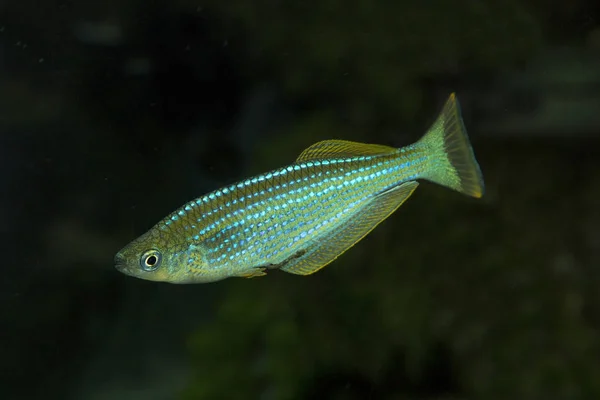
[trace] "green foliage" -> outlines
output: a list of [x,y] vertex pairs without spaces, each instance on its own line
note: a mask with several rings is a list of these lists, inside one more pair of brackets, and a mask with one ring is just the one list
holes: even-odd
[[410,120],[421,107],[420,80],[458,70],[487,70],[505,67],[531,54],[541,42],[539,24],[522,1],[508,0],[493,2],[470,1],[452,2],[437,0],[424,2],[419,0],[389,1],[352,0],[302,1],[234,0],[230,1],[208,0],[202,4],[225,21],[224,36],[231,36],[230,43],[243,45],[250,63],[243,68],[248,71],[261,65],[271,79],[277,79],[292,99],[308,98],[321,109],[327,103],[349,117],[351,123],[365,126],[382,119],[403,117]]

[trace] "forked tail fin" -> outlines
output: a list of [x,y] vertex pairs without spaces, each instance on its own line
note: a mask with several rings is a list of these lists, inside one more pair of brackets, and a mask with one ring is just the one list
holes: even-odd
[[424,136],[419,140],[418,144],[424,146],[426,150],[432,156],[430,168],[422,177],[428,180],[450,188],[467,195],[478,198],[484,194],[484,183],[481,171],[474,155],[461,115],[459,103],[454,93],[452,93],[446,103],[438,118]]

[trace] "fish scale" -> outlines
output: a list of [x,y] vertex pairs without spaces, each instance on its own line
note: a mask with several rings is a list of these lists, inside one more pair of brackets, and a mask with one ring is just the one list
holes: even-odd
[[320,161],[299,164],[272,171],[230,186],[223,193],[223,189],[215,191],[189,203],[177,210],[163,221],[163,229],[174,229],[179,232],[187,231],[186,241],[202,243],[208,254],[206,258],[213,269],[227,268],[230,273],[245,270],[249,267],[280,263],[291,256],[295,249],[294,244],[301,246],[310,241],[317,240],[342,221],[349,206],[356,207],[380,191],[417,176],[427,157],[415,158],[418,149],[411,145],[392,155],[327,160],[325,165]]
[[180,207],[118,253],[115,258],[116,267],[124,273],[145,279],[178,283],[209,282],[234,276],[251,277],[264,275],[266,270],[277,269],[306,276],[325,266],[356,243],[402,204],[418,186],[417,180],[426,179],[474,197],[480,197],[483,192],[483,181],[464,128],[455,97],[451,96],[443,111],[427,133],[417,143],[398,149],[390,147],[335,140],[319,142],[305,150],[293,164],[261,174],[211,192]]

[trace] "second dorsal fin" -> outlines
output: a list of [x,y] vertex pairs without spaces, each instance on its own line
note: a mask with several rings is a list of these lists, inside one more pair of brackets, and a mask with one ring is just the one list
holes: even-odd
[[302,162],[312,160],[338,158],[362,156],[368,156],[390,154],[397,150],[393,147],[383,145],[371,144],[341,140],[325,140],[314,144],[304,150],[297,159],[296,162]]

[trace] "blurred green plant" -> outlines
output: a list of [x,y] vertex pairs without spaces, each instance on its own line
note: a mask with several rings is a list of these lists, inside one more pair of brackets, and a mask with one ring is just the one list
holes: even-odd
[[[385,368],[398,348],[406,352],[406,371],[419,375],[427,352],[435,342],[443,342],[452,350],[456,372],[468,397],[479,398],[576,398],[600,392],[600,366],[592,355],[600,350],[595,331],[582,310],[585,281],[576,266],[557,267],[567,234],[556,229],[571,215],[568,196],[554,196],[557,181],[568,182],[565,170],[549,170],[548,165],[564,165],[563,155],[547,149],[520,152],[516,146],[501,150],[498,143],[493,149],[477,148],[489,189],[484,202],[471,201],[447,190],[424,185],[397,213],[341,258],[316,275],[305,278],[278,273],[250,281],[233,279],[224,282],[224,298],[213,323],[200,328],[190,339],[190,353],[194,368],[185,399],[297,398],[321,370],[356,370],[377,384],[386,373]],[[320,112],[309,113],[295,128],[261,146],[254,170],[281,165],[281,154],[297,154],[310,143],[341,131],[346,139],[361,140],[382,121],[413,120],[422,107],[420,79],[467,70],[498,70],[525,58],[542,43],[540,23],[522,2],[507,0],[499,2],[390,1],[386,2],[326,0],[321,2],[227,1],[206,0],[204,5],[226,22],[223,35],[244,34],[249,69],[265,70],[286,89],[290,99],[315,99]],[[548,213],[558,207],[563,213]]]
[[[452,74],[458,71],[493,70],[505,67],[528,57],[542,42],[540,23],[522,1],[512,0],[485,2],[470,0],[461,2],[406,0],[402,1],[330,0],[315,2],[305,1],[233,0],[225,2],[218,0],[205,0],[200,11],[205,10],[223,21],[223,36],[231,46],[243,46],[248,63],[243,70],[261,69],[269,80],[277,80],[291,99],[308,99],[320,109],[326,104],[348,120],[349,125],[371,127],[375,122],[389,120],[397,123],[398,117],[410,121],[422,107],[421,79],[428,77]],[[197,3],[179,0],[189,6],[197,7]]]
[[[445,343],[452,353],[453,367],[467,398],[591,398],[600,393],[600,365],[594,355],[600,350],[596,327],[583,310],[587,301],[598,306],[586,293],[585,266],[568,259],[569,220],[577,218],[573,196],[554,196],[556,181],[569,182],[569,171],[558,168],[565,153],[549,149],[532,153],[531,148],[495,145],[493,149],[476,146],[489,185],[487,197],[477,202],[427,183],[393,216],[352,249],[318,274],[305,278],[275,272],[262,279],[224,281],[224,296],[215,320],[197,331],[190,339],[190,353],[195,368],[185,399],[298,398],[321,371],[357,371],[377,385],[390,372],[385,370],[399,349],[406,353],[406,369],[411,376],[420,375],[428,352],[435,343]],[[575,182],[564,189],[576,191]],[[586,187],[599,195],[598,188]]]

